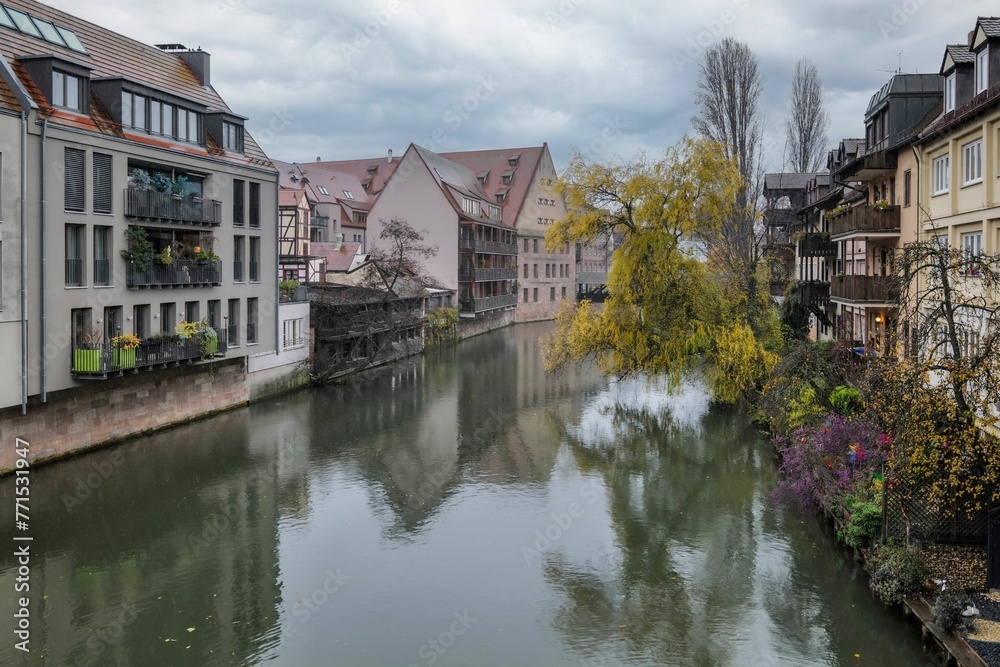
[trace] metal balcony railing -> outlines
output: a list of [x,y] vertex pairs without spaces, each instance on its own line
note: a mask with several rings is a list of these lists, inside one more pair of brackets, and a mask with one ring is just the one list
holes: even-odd
[[188,196],[184,197],[165,192],[128,188],[124,190],[125,212],[126,217],[177,222],[205,224],[216,226],[221,225],[222,211],[221,201]]
[[477,282],[507,280],[513,280],[517,279],[517,267],[511,267],[500,268],[494,267],[481,267],[479,268],[464,268],[459,271],[459,280],[467,282]]
[[94,259],[94,285],[106,286],[111,284],[111,262],[107,259]]
[[130,263],[127,268],[127,286],[131,288],[138,287],[195,285],[221,285],[221,261],[185,260],[176,260],[168,265],[155,262],[147,269],[143,270],[134,263]]
[[487,241],[479,239],[460,238],[459,243],[459,251],[472,251],[485,254],[512,255],[517,255],[517,242],[508,243],[495,241]]
[[65,259],[65,286],[83,286],[83,259]]
[[500,308],[516,306],[517,300],[517,294],[509,294],[496,296],[462,300],[461,303],[461,308],[463,312],[472,313],[479,313]]
[[80,344],[74,347],[71,363],[71,371],[74,377],[97,379],[104,379],[110,374],[181,363],[226,356],[227,350],[226,341],[218,334],[214,337],[200,335],[183,339],[173,336],[144,340],[137,347],[130,350],[114,348],[110,343],[91,345]]

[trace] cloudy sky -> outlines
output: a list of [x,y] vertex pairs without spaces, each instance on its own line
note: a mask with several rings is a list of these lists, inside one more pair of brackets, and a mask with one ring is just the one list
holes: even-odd
[[416,1],[398,0],[218,0],[49,0],[49,4],[147,43],[179,43],[211,52],[213,84],[236,112],[250,117],[249,128],[271,157],[292,161],[363,158],[403,151],[412,141],[438,152],[548,144],[559,169],[575,149],[598,161],[628,156],[637,149],[658,151],[691,132],[698,61],[707,46],[728,34],[748,43],[760,60],[765,80],[764,106],[769,168],[780,169],[784,160],[784,117],[792,70],[798,57],[810,57],[820,69],[831,119],[829,142],[863,134],[863,114],[870,96],[899,68],[904,72],[937,72],[947,43],[964,42],[978,15],[997,14],[996,4],[980,0],[957,3],[940,0],[839,0],[834,3],[791,0],[641,0],[610,2],[595,0]]

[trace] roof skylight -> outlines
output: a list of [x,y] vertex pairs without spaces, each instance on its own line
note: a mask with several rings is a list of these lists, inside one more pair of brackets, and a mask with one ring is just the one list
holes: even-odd
[[38,38],[61,47],[67,47],[79,53],[86,54],[86,50],[79,38],[72,30],[56,25],[47,20],[31,15],[19,10],[0,4],[0,26],[15,30],[32,37]]

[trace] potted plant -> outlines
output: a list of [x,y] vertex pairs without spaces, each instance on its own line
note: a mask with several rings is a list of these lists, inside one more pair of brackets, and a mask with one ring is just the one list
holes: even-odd
[[113,352],[113,363],[118,368],[134,368],[136,365],[136,351],[142,341],[135,334],[126,333],[112,338],[111,341]]
[[98,325],[78,330],[76,344],[73,349],[73,365],[72,370],[82,372],[98,373],[102,371],[102,354],[103,330]]
[[186,193],[188,178],[182,175],[170,181],[169,190],[175,199],[183,197]]
[[173,183],[172,179],[162,172],[158,172],[153,174],[150,180],[152,188],[158,192],[165,193],[171,192]]
[[203,358],[213,358],[218,351],[218,334],[216,330],[205,322],[202,322],[200,341],[200,347]]
[[121,255],[135,266],[139,271],[146,272],[151,268],[153,260],[156,255],[154,245],[149,238],[144,228],[132,226],[126,230],[127,249],[121,250]]
[[891,207],[887,199],[879,199],[872,204],[871,209],[880,211],[887,210]]
[[300,285],[297,280],[291,279],[293,280],[284,280],[279,282],[279,299],[283,302],[288,302],[293,300],[296,292]]
[[150,190],[152,187],[152,180],[148,171],[140,168],[135,168],[130,171],[128,181],[128,187],[137,190]]

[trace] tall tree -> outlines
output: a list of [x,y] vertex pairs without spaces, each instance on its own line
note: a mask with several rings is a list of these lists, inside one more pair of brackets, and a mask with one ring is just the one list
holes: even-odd
[[790,170],[797,173],[816,172],[821,169],[826,152],[827,131],[829,124],[829,116],[824,106],[824,99],[821,81],[815,64],[809,58],[802,58],[796,64],[792,82],[792,88],[786,118],[786,137],[791,159]]
[[765,238],[759,199],[763,184],[762,139],[762,114],[759,103],[764,86],[757,58],[747,45],[731,37],[727,37],[707,50],[699,68],[700,76],[695,98],[700,112],[693,119],[694,128],[703,136],[723,146],[726,156],[735,161],[741,180],[728,214],[720,225],[708,226],[698,231],[697,238],[702,244],[712,271],[729,279],[728,288],[738,299],[754,332],[762,336],[771,317],[770,279],[767,264],[764,260]]
[[[551,227],[546,237],[549,247],[558,247],[568,242],[585,242],[610,233],[621,239],[609,272],[608,294],[603,311],[593,310],[588,302],[563,308],[545,355],[550,370],[572,360],[594,358],[603,370],[618,377],[641,372],[661,375],[676,386],[689,370],[703,368],[717,399],[731,401],[758,388],[776,359],[771,342],[757,335],[748,323],[738,294],[735,298],[728,281],[687,250],[686,239],[723,224],[743,183],[734,160],[727,157],[722,146],[712,141],[687,139],[654,162],[643,155],[621,165],[589,164],[576,155],[557,186],[566,198],[569,215]],[[773,325],[767,335],[781,336]]]

